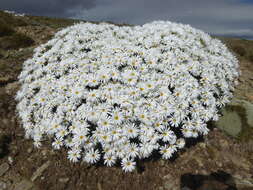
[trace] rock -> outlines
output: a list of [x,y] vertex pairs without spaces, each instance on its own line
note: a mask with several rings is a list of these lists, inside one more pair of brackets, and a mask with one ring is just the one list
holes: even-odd
[[14,190],[35,190],[33,183],[28,180],[25,179],[23,180],[19,183],[15,185]]
[[242,129],[242,125],[240,117],[236,112],[231,112],[223,111],[223,115],[224,114],[219,120],[217,123],[217,127],[221,129],[230,135],[235,136],[236,136],[240,133]]
[[220,154],[219,155],[219,150],[213,146],[209,145],[208,145],[206,150],[207,150],[208,155],[210,158],[210,160],[208,161],[214,160],[218,158]]
[[249,179],[242,177],[238,175],[234,175],[236,176],[233,176],[235,181],[236,186],[241,188],[248,187],[253,189],[253,179],[250,179],[249,177]]
[[241,78],[239,78],[238,81],[242,83],[246,82],[245,81],[245,79]]
[[18,155],[19,151],[19,148],[17,146],[13,146],[11,149],[11,153],[13,157],[14,155],[14,157]]
[[206,144],[202,142],[198,144],[200,145],[199,146],[204,149],[206,148]]
[[246,170],[250,171],[251,163],[246,159],[240,155],[231,155],[230,158],[231,161],[234,165],[240,167],[238,168],[242,168]]
[[166,165],[166,161],[162,159],[160,160],[159,161],[159,162],[161,166],[165,166]]
[[223,164],[220,162],[216,162],[217,166],[221,168],[223,167]]
[[201,157],[194,155],[192,158],[196,161],[198,166],[201,167],[205,166],[204,165],[203,160]]
[[60,177],[59,182],[63,183],[67,183],[69,180],[69,178],[61,178]]
[[208,171],[205,170],[205,169],[201,169],[203,170],[200,170],[200,173],[203,175],[208,175]]
[[169,182],[165,182],[164,187],[166,190],[180,190],[176,187],[175,186],[173,183]]
[[231,188],[227,185],[217,180],[216,181],[212,180],[208,180],[204,181],[204,183],[197,189],[195,190],[226,190]]
[[49,155],[55,155],[57,153],[53,150],[52,149],[49,153],[51,154]]
[[243,133],[248,133],[248,130],[252,130],[253,128],[253,104],[247,101],[243,100],[234,99],[226,106],[222,110],[222,114],[224,115],[220,117],[218,121],[214,123],[215,126],[223,130],[224,131],[228,134],[234,137],[242,136],[245,134]]
[[9,169],[9,164],[8,163],[4,163],[0,165],[0,176],[3,176]]
[[182,190],[191,190],[191,189],[187,187],[183,187],[183,188],[180,189]]
[[229,145],[228,141],[224,139],[220,139],[219,143],[223,146],[221,147],[228,148],[229,146]]
[[12,166],[13,162],[13,158],[9,156],[8,159],[9,164],[11,164]]
[[221,190],[236,189],[234,181],[231,175],[223,171],[217,171],[217,172],[209,174],[210,175],[192,174],[188,173],[181,176],[181,186],[185,188],[187,190]]
[[45,156],[47,155],[47,150],[42,150],[41,153],[44,157]]
[[50,161],[48,161],[45,163],[35,171],[31,178],[31,181],[35,181],[39,176],[41,176],[44,171],[49,167],[50,163]]
[[5,182],[1,181],[0,182],[0,190],[4,190],[7,189],[7,184]]
[[163,177],[164,181],[165,179],[164,188],[167,190],[178,190],[180,189],[179,184],[177,180],[172,177],[174,176],[172,176],[169,174]]
[[101,182],[100,184],[98,181],[97,186],[98,190],[102,190]]
[[32,153],[33,149],[32,148],[28,148],[27,152],[28,154]]

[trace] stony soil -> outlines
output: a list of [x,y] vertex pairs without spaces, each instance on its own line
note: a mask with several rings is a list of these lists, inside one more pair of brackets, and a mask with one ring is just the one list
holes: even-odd
[[[15,113],[15,109],[16,103],[13,97],[20,86],[17,81],[17,76],[21,70],[23,61],[32,55],[33,48],[45,42],[53,36],[53,34],[62,28],[75,22],[71,20],[53,19],[42,17],[23,17],[17,18],[5,13],[0,12],[0,17],[13,19],[25,23],[21,26],[12,25],[16,32],[24,34],[34,40],[34,45],[25,48],[2,50],[0,48],[0,189],[13,190],[82,190],[87,189],[110,190],[114,189],[125,190],[142,190],[140,189],[151,190],[155,189],[164,190],[192,189],[201,190],[223,190],[228,189],[249,190],[253,190],[253,140],[252,136],[246,140],[236,139],[228,136],[218,129],[209,124],[211,131],[205,138],[194,140],[189,140],[186,148],[176,155],[170,161],[165,161],[154,157],[139,163],[138,170],[132,173],[123,173],[120,167],[114,167],[110,168],[99,165],[88,165],[84,163],[72,164],[67,159],[65,150],[56,151],[52,149],[49,141],[45,141],[40,149],[34,148],[32,140],[24,139],[24,132]],[[237,39],[221,39],[231,48],[237,47],[244,48],[247,53],[235,52],[240,60],[240,65],[242,73],[240,79],[240,83],[237,87],[235,95],[238,99],[242,99],[253,102],[253,60],[250,59],[250,53],[253,49],[253,42]]]

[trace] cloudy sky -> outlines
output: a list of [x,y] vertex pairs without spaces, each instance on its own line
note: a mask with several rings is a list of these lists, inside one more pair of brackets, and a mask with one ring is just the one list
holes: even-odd
[[141,24],[155,20],[169,20],[175,22],[186,23],[211,34],[243,37],[249,39],[253,39],[253,0],[0,0],[0,9],[15,11],[19,13],[25,13],[35,15],[75,18],[91,21],[110,21],[118,23]]

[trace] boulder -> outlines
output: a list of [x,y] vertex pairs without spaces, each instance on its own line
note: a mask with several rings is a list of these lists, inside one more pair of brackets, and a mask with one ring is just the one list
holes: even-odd
[[232,136],[235,137],[243,138],[245,140],[252,137],[253,131],[253,104],[245,100],[233,99],[232,101],[221,110],[222,115],[216,123],[215,121],[215,126],[226,132],[227,134]]

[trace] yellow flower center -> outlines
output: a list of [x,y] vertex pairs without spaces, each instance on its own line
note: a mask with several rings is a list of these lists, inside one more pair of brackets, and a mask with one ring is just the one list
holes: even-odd
[[84,136],[82,135],[78,138],[80,138],[80,140],[84,139]]

